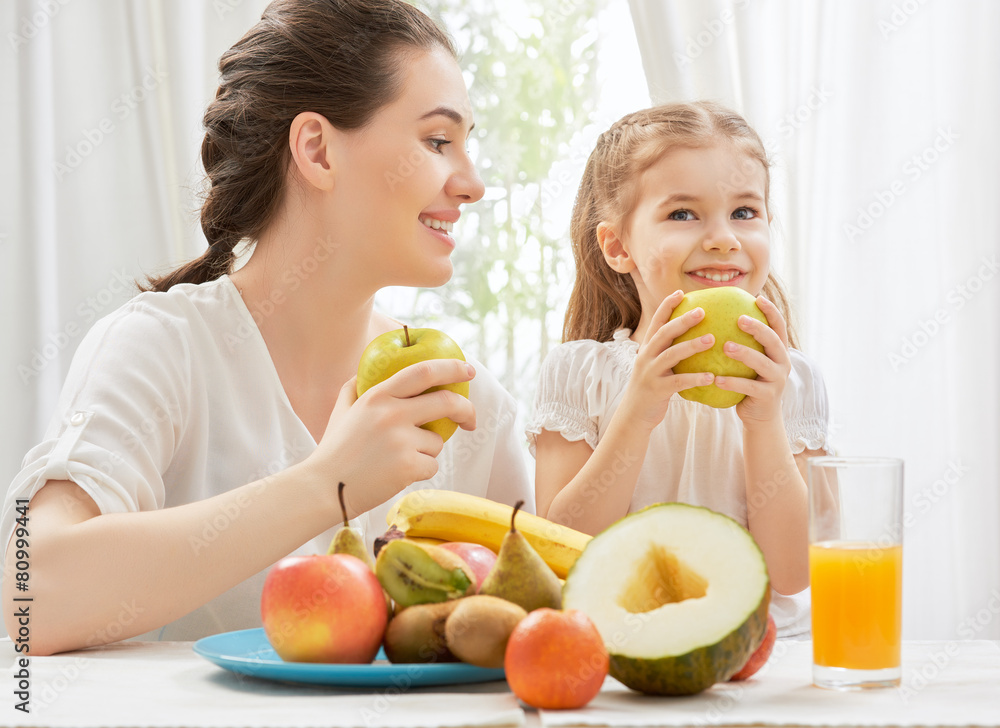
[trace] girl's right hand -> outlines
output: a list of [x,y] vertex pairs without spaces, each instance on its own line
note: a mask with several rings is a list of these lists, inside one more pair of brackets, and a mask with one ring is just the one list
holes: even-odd
[[651,429],[657,426],[665,415],[670,398],[679,391],[712,383],[715,377],[710,373],[673,374],[672,368],[679,362],[696,353],[710,349],[714,343],[714,336],[710,334],[674,345],[672,341],[702,320],[705,311],[698,307],[671,321],[670,316],[685,294],[682,290],[677,290],[663,300],[652,317],[638,352],[631,377],[625,391],[622,407],[627,407],[633,419]]
[[476,416],[474,407],[469,399],[449,390],[425,391],[432,387],[471,380],[476,374],[472,365],[458,359],[437,359],[424,361],[405,368],[367,391],[359,398],[356,394],[356,377],[349,380],[342,388],[321,441],[309,458],[321,473],[328,474],[333,488],[339,480],[356,487],[344,489],[349,512],[353,517],[381,504],[412,483],[433,477],[438,469],[437,456],[445,444],[440,435],[419,426],[441,418],[450,418],[465,430],[475,430]]

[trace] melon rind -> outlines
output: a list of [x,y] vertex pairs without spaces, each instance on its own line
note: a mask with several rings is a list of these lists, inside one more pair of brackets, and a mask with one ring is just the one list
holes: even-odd
[[725,682],[743,667],[760,644],[766,632],[770,594],[769,589],[764,599],[743,625],[716,644],[698,648],[684,655],[651,660],[611,654],[609,674],[633,690],[652,695],[690,695],[704,690],[719,682]]
[[[626,516],[608,527],[603,533],[629,526],[629,519],[659,508],[701,510],[728,521],[746,534],[748,546],[755,549],[765,570],[765,582],[759,601],[740,624],[722,638],[710,644],[701,645],[684,653],[660,658],[637,657],[616,653],[612,644],[605,635],[610,655],[609,674],[631,689],[647,694],[673,696],[690,695],[703,691],[718,682],[724,682],[741,669],[763,640],[766,632],[770,597],[770,587],[763,555],[751,534],[740,524],[730,517],[707,508],[680,503],[661,503],[649,506]],[[599,533],[586,547],[567,577],[564,587],[564,608],[575,608],[587,612],[586,606],[569,599],[587,563],[586,552],[602,540]]]

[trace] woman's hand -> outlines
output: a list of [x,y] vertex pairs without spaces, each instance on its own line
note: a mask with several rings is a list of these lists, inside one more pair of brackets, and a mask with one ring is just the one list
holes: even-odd
[[710,334],[674,345],[673,340],[703,320],[704,310],[698,307],[671,321],[670,316],[685,294],[680,289],[666,297],[654,313],[638,352],[631,377],[626,389],[622,404],[631,417],[651,429],[657,426],[665,415],[670,398],[679,391],[713,383],[713,375],[709,373],[674,374],[672,368],[679,362],[696,353],[710,349],[714,343],[714,336]]
[[469,399],[449,390],[425,391],[431,387],[472,380],[476,373],[472,365],[457,359],[428,360],[409,366],[365,392],[359,399],[356,394],[356,377],[349,380],[342,388],[325,432],[316,450],[309,458],[322,472],[328,473],[332,487],[340,480],[348,484],[345,495],[350,516],[362,513],[384,502],[412,483],[432,477],[438,470],[437,456],[445,444],[440,435],[419,426],[441,418],[453,419],[462,429],[474,430],[476,421],[475,409]]
[[757,379],[747,379],[740,377],[716,377],[715,384],[722,389],[747,395],[735,408],[746,429],[750,429],[761,423],[772,421],[781,415],[781,398],[791,367],[788,349],[787,327],[783,317],[774,304],[763,296],[758,296],[756,300],[758,306],[767,319],[768,326],[747,315],[740,316],[738,323],[739,328],[754,337],[764,348],[764,353],[729,341],[723,347],[726,355],[751,367],[757,374]]

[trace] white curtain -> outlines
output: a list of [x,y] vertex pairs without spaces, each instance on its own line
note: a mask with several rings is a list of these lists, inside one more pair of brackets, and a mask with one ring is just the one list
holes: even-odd
[[[834,412],[837,444],[842,453],[885,453],[906,458],[909,526],[906,532],[905,621],[907,637],[1000,637],[1000,618],[989,609],[1000,589],[1000,389],[1000,278],[998,274],[1000,169],[1000,48],[995,41],[1000,4],[911,0],[807,2],[630,0],[653,100],[712,96],[742,109],[767,140],[777,166],[774,191],[781,272],[794,293],[804,348],[824,367]],[[75,347],[94,321],[129,299],[131,280],[200,253],[205,244],[197,222],[201,117],[216,88],[218,57],[258,19],[266,0],[18,0],[0,3],[0,292],[0,480],[9,484],[24,454],[41,438]]]
[[266,3],[261,0],[101,0],[20,0],[0,4],[0,149],[3,173],[0,177],[0,354],[3,413],[0,417],[0,476],[5,488],[19,468],[23,455],[41,439],[75,348],[92,323],[134,295],[133,280],[201,253],[206,244],[198,226],[198,192],[202,175],[200,161],[201,117],[217,86],[217,59],[258,19]]
[[911,639],[1000,638],[1000,283],[1000,44],[1000,4],[991,2],[932,3],[921,0],[778,1],[629,0],[653,103],[711,97],[742,111],[761,134],[775,163],[773,201],[778,239],[778,270],[792,292],[804,348],[824,369],[833,414],[834,444],[840,454],[893,455],[905,459],[904,636]]

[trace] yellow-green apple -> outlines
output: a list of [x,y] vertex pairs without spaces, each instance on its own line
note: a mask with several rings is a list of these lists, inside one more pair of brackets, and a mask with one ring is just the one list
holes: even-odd
[[[740,315],[748,315],[766,324],[766,318],[757,305],[753,295],[735,286],[728,286],[687,292],[672,314],[672,320],[697,307],[701,307],[705,314],[702,320],[686,332],[674,339],[674,344],[700,337],[706,334],[713,334],[716,340],[710,349],[695,354],[683,360],[673,367],[674,373],[692,373],[709,372],[718,376],[728,376],[756,379],[757,373],[750,367],[728,356],[723,349],[725,342],[731,341],[763,352],[763,346],[737,325]],[[721,389],[714,384],[679,391],[683,398],[718,408],[732,407],[742,401],[744,394]]]
[[746,680],[760,670],[769,658],[773,650],[776,640],[776,625],[772,616],[768,615],[767,627],[764,638],[761,644],[750,657],[745,665],[736,673],[730,679],[730,681],[739,681]]
[[[390,377],[406,367],[424,360],[437,359],[457,359],[465,361],[464,355],[457,343],[441,331],[429,328],[408,329],[405,325],[402,329],[384,333],[370,342],[362,354],[359,364],[357,379],[357,393],[359,397],[370,388]],[[459,425],[449,419],[443,418],[423,424],[422,428],[438,433],[446,442],[454,433]],[[443,389],[448,389],[465,397],[469,397],[469,383],[465,381],[429,388],[427,392]]]
[[439,546],[456,554],[471,568],[476,580],[476,588],[477,592],[497,560],[497,554],[489,548],[479,544],[467,542],[443,542]]
[[380,584],[370,567],[354,556],[346,554],[287,556],[274,565],[266,576],[261,599],[261,615],[266,636],[277,654],[286,662],[350,663],[366,664],[373,660],[381,644],[387,623],[386,599]]

